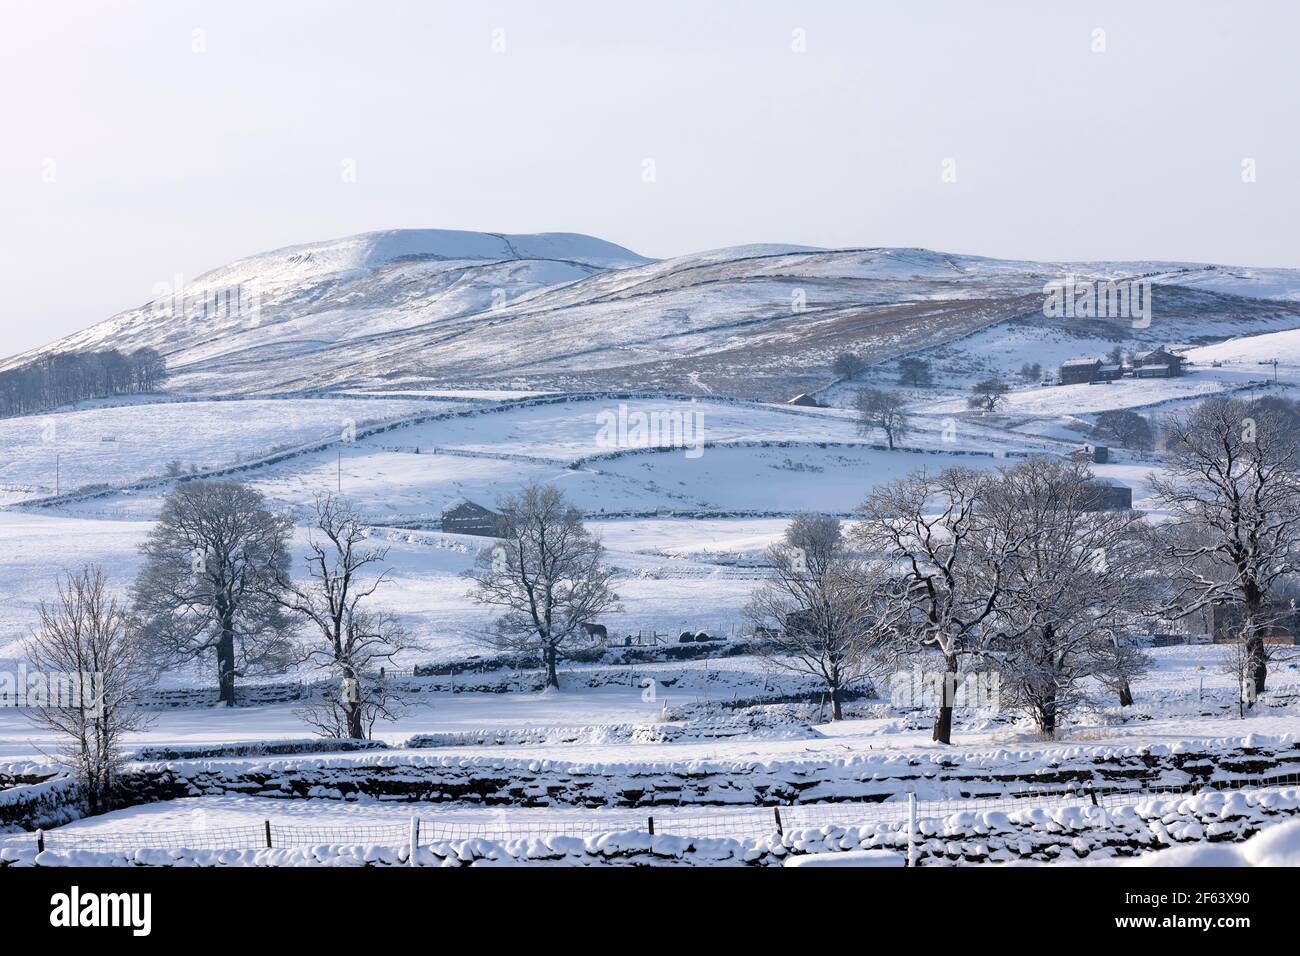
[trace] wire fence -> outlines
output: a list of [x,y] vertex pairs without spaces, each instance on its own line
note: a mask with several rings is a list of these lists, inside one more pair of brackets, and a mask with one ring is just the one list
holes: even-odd
[[[769,807],[667,807],[644,810],[597,810],[580,817],[571,809],[552,811],[522,808],[474,811],[495,817],[487,821],[438,819],[413,815],[395,822],[325,826],[285,825],[268,820],[241,826],[208,826],[201,822],[184,829],[121,830],[74,826],[43,832],[0,835],[0,850],[7,847],[50,850],[132,853],[140,849],[195,850],[243,850],[321,846],[370,846],[405,848],[414,834],[420,845],[480,839],[500,842],[557,837],[585,838],[607,833],[628,831],[696,838],[758,839],[800,830],[885,824],[910,826],[912,809],[907,792],[900,792],[880,801],[801,804]],[[1100,807],[1111,809],[1214,791],[1261,790],[1300,786],[1300,773],[1276,773],[1262,776],[1159,785],[1143,782],[1069,785],[988,793],[968,792],[957,797],[915,800],[916,819],[941,819],[960,813],[1014,812],[1034,809],[1053,810],[1069,807]]]

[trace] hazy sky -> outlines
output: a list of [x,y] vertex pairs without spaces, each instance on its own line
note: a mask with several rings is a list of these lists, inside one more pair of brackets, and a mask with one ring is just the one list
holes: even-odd
[[[276,0],[197,2],[0,0],[0,354],[35,346],[149,299],[154,285],[283,245],[393,227],[586,232],[658,257],[759,240],[820,245],[901,245],[1020,258],[1161,258],[1300,267],[1300,75],[1295,48],[1300,6],[1289,3],[1123,2],[752,2],[569,0],[518,3]],[[1255,182],[1242,181],[1246,160],[1254,161]]]

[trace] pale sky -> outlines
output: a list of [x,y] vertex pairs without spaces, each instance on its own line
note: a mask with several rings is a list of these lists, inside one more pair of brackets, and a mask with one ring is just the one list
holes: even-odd
[[[1286,2],[872,2],[865,0],[442,2],[438,0],[0,1],[0,355],[36,346],[150,299],[154,286],[278,246],[394,227],[587,232],[657,258],[746,242],[788,242],[824,246],[923,246],[946,251],[1032,259],[1157,258],[1300,267],[1300,77],[1295,49],[1300,7]],[[346,161],[355,163],[356,182],[343,181]],[[655,182],[644,182],[645,160],[654,162]]]

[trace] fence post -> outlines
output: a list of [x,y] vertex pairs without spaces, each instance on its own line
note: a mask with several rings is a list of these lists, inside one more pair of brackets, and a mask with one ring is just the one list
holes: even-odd
[[409,865],[414,867],[418,865],[417,860],[417,854],[419,842],[419,817],[412,815],[410,826],[409,851]]
[[1099,805],[1094,785],[1092,782],[1089,782],[1086,788],[1092,804],[1094,807]]
[[917,824],[917,801],[915,792],[910,792],[908,796],[908,835],[907,866],[912,867],[917,866],[916,836]]
[[653,836],[655,833],[654,820],[653,816],[648,816],[648,833]]
[[42,829],[38,829],[36,832],[37,845],[38,853],[44,852],[45,844],[44,834]]
[[783,824],[781,816],[779,811],[779,807],[774,807],[774,814],[777,832],[780,836],[784,836]]
[[269,819],[264,820],[264,824],[265,842],[266,848],[271,848],[272,846],[271,825]]

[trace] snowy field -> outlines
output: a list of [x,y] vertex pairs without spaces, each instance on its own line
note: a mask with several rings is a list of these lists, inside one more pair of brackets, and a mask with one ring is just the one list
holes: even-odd
[[[1238,718],[1231,679],[1222,672],[1223,647],[1209,646],[1154,648],[1152,670],[1134,684],[1135,705],[1123,710],[1096,687],[1097,708],[1083,710],[1077,723],[1057,741],[1043,741],[1024,720],[1006,714],[996,719],[975,710],[961,715],[952,749],[932,743],[926,713],[891,708],[887,682],[880,697],[852,705],[845,720],[830,722],[818,707],[818,688],[767,670],[750,657],[635,665],[612,668],[586,665],[565,666],[561,691],[502,693],[432,691],[408,694],[399,719],[376,727],[376,737],[397,748],[417,734],[470,734],[539,729],[544,743],[466,743],[453,749],[455,755],[606,763],[713,760],[835,760],[866,752],[939,755],[950,752],[1058,753],[1076,747],[1175,745],[1247,738],[1281,739],[1300,733],[1300,658],[1277,665],[1269,696],[1253,716]],[[811,709],[769,736],[635,743],[600,728],[685,720],[693,708],[762,695],[765,689],[800,688]],[[130,736],[128,746],[174,746],[304,738],[311,735],[295,703],[234,708],[161,709],[147,730]],[[56,744],[49,732],[32,726],[20,712],[0,708],[0,762],[38,759]],[[582,686],[591,674],[603,682],[597,687]],[[796,726],[807,726],[811,736],[794,735]],[[653,699],[647,699],[645,684],[653,685]]]
[[[1179,378],[1145,379],[1124,378],[1109,384],[1079,384],[1016,388],[1007,395],[1003,414],[1027,414],[1046,416],[1093,414],[1114,409],[1143,409],[1202,398],[1227,391],[1264,384],[1271,379],[1271,366],[1267,375],[1260,368],[1202,368],[1198,366]],[[924,408],[928,414],[955,414],[965,409],[964,400],[946,400]]]
[[452,400],[439,404],[415,400],[324,399],[134,404],[0,420],[0,504],[54,495],[57,482],[63,493],[94,485],[120,486],[138,480],[164,476],[168,463],[177,462],[187,471],[193,467],[201,471],[254,461],[275,452],[304,444],[337,439],[348,429],[457,406]]
[[[380,599],[412,638],[394,666],[452,666],[452,676],[412,679],[397,720],[376,726],[384,761],[420,767],[435,759],[531,767],[682,768],[729,765],[828,768],[871,758],[891,767],[954,756],[979,767],[1009,758],[1036,766],[1101,749],[1224,747],[1248,741],[1290,742],[1300,730],[1300,661],[1281,654],[1270,674],[1270,693],[1250,718],[1240,719],[1221,647],[1156,648],[1152,670],[1134,683],[1135,705],[1121,709],[1101,687],[1057,741],[1042,741],[1025,718],[1012,713],[959,712],[952,748],[932,743],[928,712],[892,703],[885,674],[872,697],[848,702],[844,720],[831,722],[816,682],[776,670],[760,658],[725,650],[746,633],[745,605],[764,576],[764,552],[781,538],[792,515],[807,509],[850,516],[874,487],[922,468],[1004,468],[1031,454],[1061,454],[1082,444],[1097,414],[1116,407],[1158,412],[1252,386],[1265,376],[1257,356],[1277,356],[1282,386],[1298,378],[1297,335],[1272,333],[1193,349],[1195,365],[1185,378],[1098,386],[1016,387],[996,415],[972,414],[952,383],[908,392],[913,428],[890,451],[881,432],[861,433],[849,408],[811,408],[709,399],[592,397],[558,402],[531,389],[392,388],[331,398],[131,401],[0,421],[0,667],[16,668],[58,573],[90,562],[102,564],[119,594],[129,587],[140,566],[139,550],[169,489],[166,464],[228,470],[296,517],[294,574],[301,578],[308,535],[304,522],[315,495],[342,490],[366,515],[372,541],[387,546],[391,574]],[[621,661],[616,648],[599,661],[562,665],[562,689],[538,692],[536,672],[514,669],[478,673],[469,665],[494,651],[484,643],[493,615],[471,601],[466,575],[487,539],[436,531],[442,509],[462,499],[490,504],[532,481],[555,484],[580,508],[606,548],[621,608],[603,619],[616,643],[625,635],[675,644],[679,631],[702,631],[726,641],[702,659]],[[488,838],[643,829],[645,813],[605,806],[484,806],[461,800],[294,799],[227,793],[146,804],[67,824],[68,837],[260,826],[401,828],[414,814],[451,832]],[[313,735],[294,700],[221,709],[189,703],[156,708],[150,728],[130,736],[128,747],[192,748],[306,739]],[[767,826],[767,810],[743,804],[725,787],[703,803],[655,808],[660,833],[687,827],[731,838],[754,837]],[[0,708],[0,768],[43,766],[57,742],[15,710]],[[1150,507],[1149,476],[1161,468],[1160,457],[1114,449],[1112,463],[1094,467],[1097,475],[1129,486],[1139,507]],[[805,812],[807,825],[896,823],[901,788],[882,806]],[[159,699],[212,687],[210,662],[161,675]],[[241,681],[268,691],[310,685],[320,674],[300,668]],[[679,429],[644,441],[625,429],[639,418]],[[98,484],[96,493],[25,505],[52,496],[55,454],[61,492]],[[296,767],[255,756],[213,762],[213,766]],[[326,762],[345,767],[365,758],[338,754]],[[845,407],[852,390],[829,394]]]

